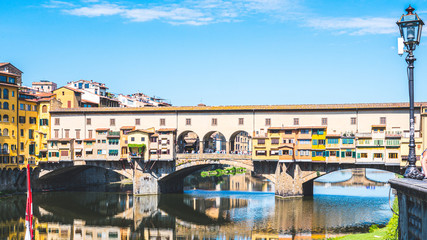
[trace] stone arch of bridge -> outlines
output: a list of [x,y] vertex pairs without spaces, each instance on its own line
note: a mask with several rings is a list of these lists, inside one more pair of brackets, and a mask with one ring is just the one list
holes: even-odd
[[[246,168],[247,172],[250,171],[256,173],[254,166],[251,161],[244,161],[222,160],[216,159],[214,160],[196,160],[182,164],[176,167],[175,171],[163,177],[158,179],[160,186],[166,186],[175,184],[175,183],[183,181],[184,178],[193,173],[209,166],[225,166],[242,167]],[[268,180],[274,184],[275,184],[275,174],[258,174],[260,175]]]
[[176,151],[178,153],[195,153],[199,152],[200,148],[200,140],[199,135],[195,132],[191,130],[185,130],[179,134],[177,138]]
[[209,131],[204,135],[203,140],[203,153],[209,153],[222,152],[227,153],[228,148],[227,145],[227,140],[224,135],[221,132],[217,131]]
[[70,165],[68,166],[56,166],[49,168],[37,168],[34,173],[35,178],[34,185],[36,190],[49,189],[59,189],[71,187],[82,187],[92,185],[97,185],[114,182],[117,182],[127,178],[132,180],[133,176],[133,171],[126,169],[111,168],[94,165]]
[[250,134],[246,131],[242,130],[238,130],[231,134],[230,138],[229,139],[229,146],[230,152],[234,153],[243,152],[249,153],[252,149],[252,138]]

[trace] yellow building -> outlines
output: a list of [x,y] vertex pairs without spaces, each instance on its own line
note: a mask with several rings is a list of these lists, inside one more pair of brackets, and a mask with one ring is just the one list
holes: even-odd
[[38,120],[37,101],[34,96],[23,92],[19,92],[18,109],[17,132],[18,152],[18,162],[21,164],[26,164],[27,162],[31,164],[36,164],[36,157],[39,153],[39,146],[36,142],[36,137],[39,137],[37,133],[38,129]]
[[312,130],[312,160],[315,161],[326,161],[325,155],[326,145],[326,131],[327,133],[326,127],[313,127]]
[[[1,108],[0,119],[0,166],[1,168],[10,167],[17,167],[19,150],[17,147],[17,144],[19,137],[17,133],[18,109],[18,91],[20,83],[20,77],[19,75],[4,71],[0,71],[0,110]],[[2,66],[1,62],[0,66]]]
[[128,142],[129,154],[131,158],[141,158],[142,160],[146,160],[150,159],[149,156],[149,152],[147,148],[150,144],[150,135],[154,133],[154,129],[148,129],[146,130],[135,130],[128,132]]
[[76,108],[81,106],[82,97],[82,91],[64,86],[53,91],[53,92],[56,96],[56,99],[60,101],[62,104],[61,108]]
[[56,101],[53,94],[47,93],[41,93],[37,94],[38,100],[37,99],[38,105],[38,117],[39,119],[37,123],[38,124],[37,139],[37,143],[36,143],[38,147],[39,153],[37,160],[40,161],[47,161],[48,141],[51,138],[50,133],[50,127],[51,121],[49,112]]

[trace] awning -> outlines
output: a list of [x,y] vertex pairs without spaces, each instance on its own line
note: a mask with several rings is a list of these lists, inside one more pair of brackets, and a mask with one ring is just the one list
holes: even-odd
[[259,153],[265,153],[265,151],[263,150],[259,150],[255,152]]
[[93,149],[85,149],[86,152],[90,152],[94,150]]
[[82,149],[75,149],[75,152],[82,152]]

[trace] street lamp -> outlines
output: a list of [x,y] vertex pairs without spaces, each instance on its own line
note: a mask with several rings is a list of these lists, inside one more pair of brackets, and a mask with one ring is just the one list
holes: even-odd
[[404,11],[408,11],[406,15],[402,15],[398,22],[396,23],[399,27],[400,33],[404,43],[406,47],[406,51],[408,54],[405,59],[408,65],[407,71],[408,71],[409,92],[410,114],[410,132],[409,153],[408,160],[409,164],[405,172],[404,176],[407,178],[420,179],[424,179],[424,174],[418,171],[415,165],[416,161],[415,151],[414,128],[414,72],[413,74],[415,57],[414,58],[413,52],[420,41],[423,23],[416,13],[412,13],[416,10],[410,6]]

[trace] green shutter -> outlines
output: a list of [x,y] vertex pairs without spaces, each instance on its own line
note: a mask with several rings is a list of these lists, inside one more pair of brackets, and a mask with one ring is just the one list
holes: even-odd
[[341,153],[341,157],[344,158],[345,158],[345,151],[342,151]]
[[314,151],[312,151],[312,157],[315,157],[316,156],[316,152]]
[[352,153],[352,157],[355,158],[356,156],[356,152],[353,151]]
[[357,157],[359,160],[360,156],[360,153],[357,153]]
[[48,155],[50,158],[52,154],[51,153],[50,151],[48,154]]

